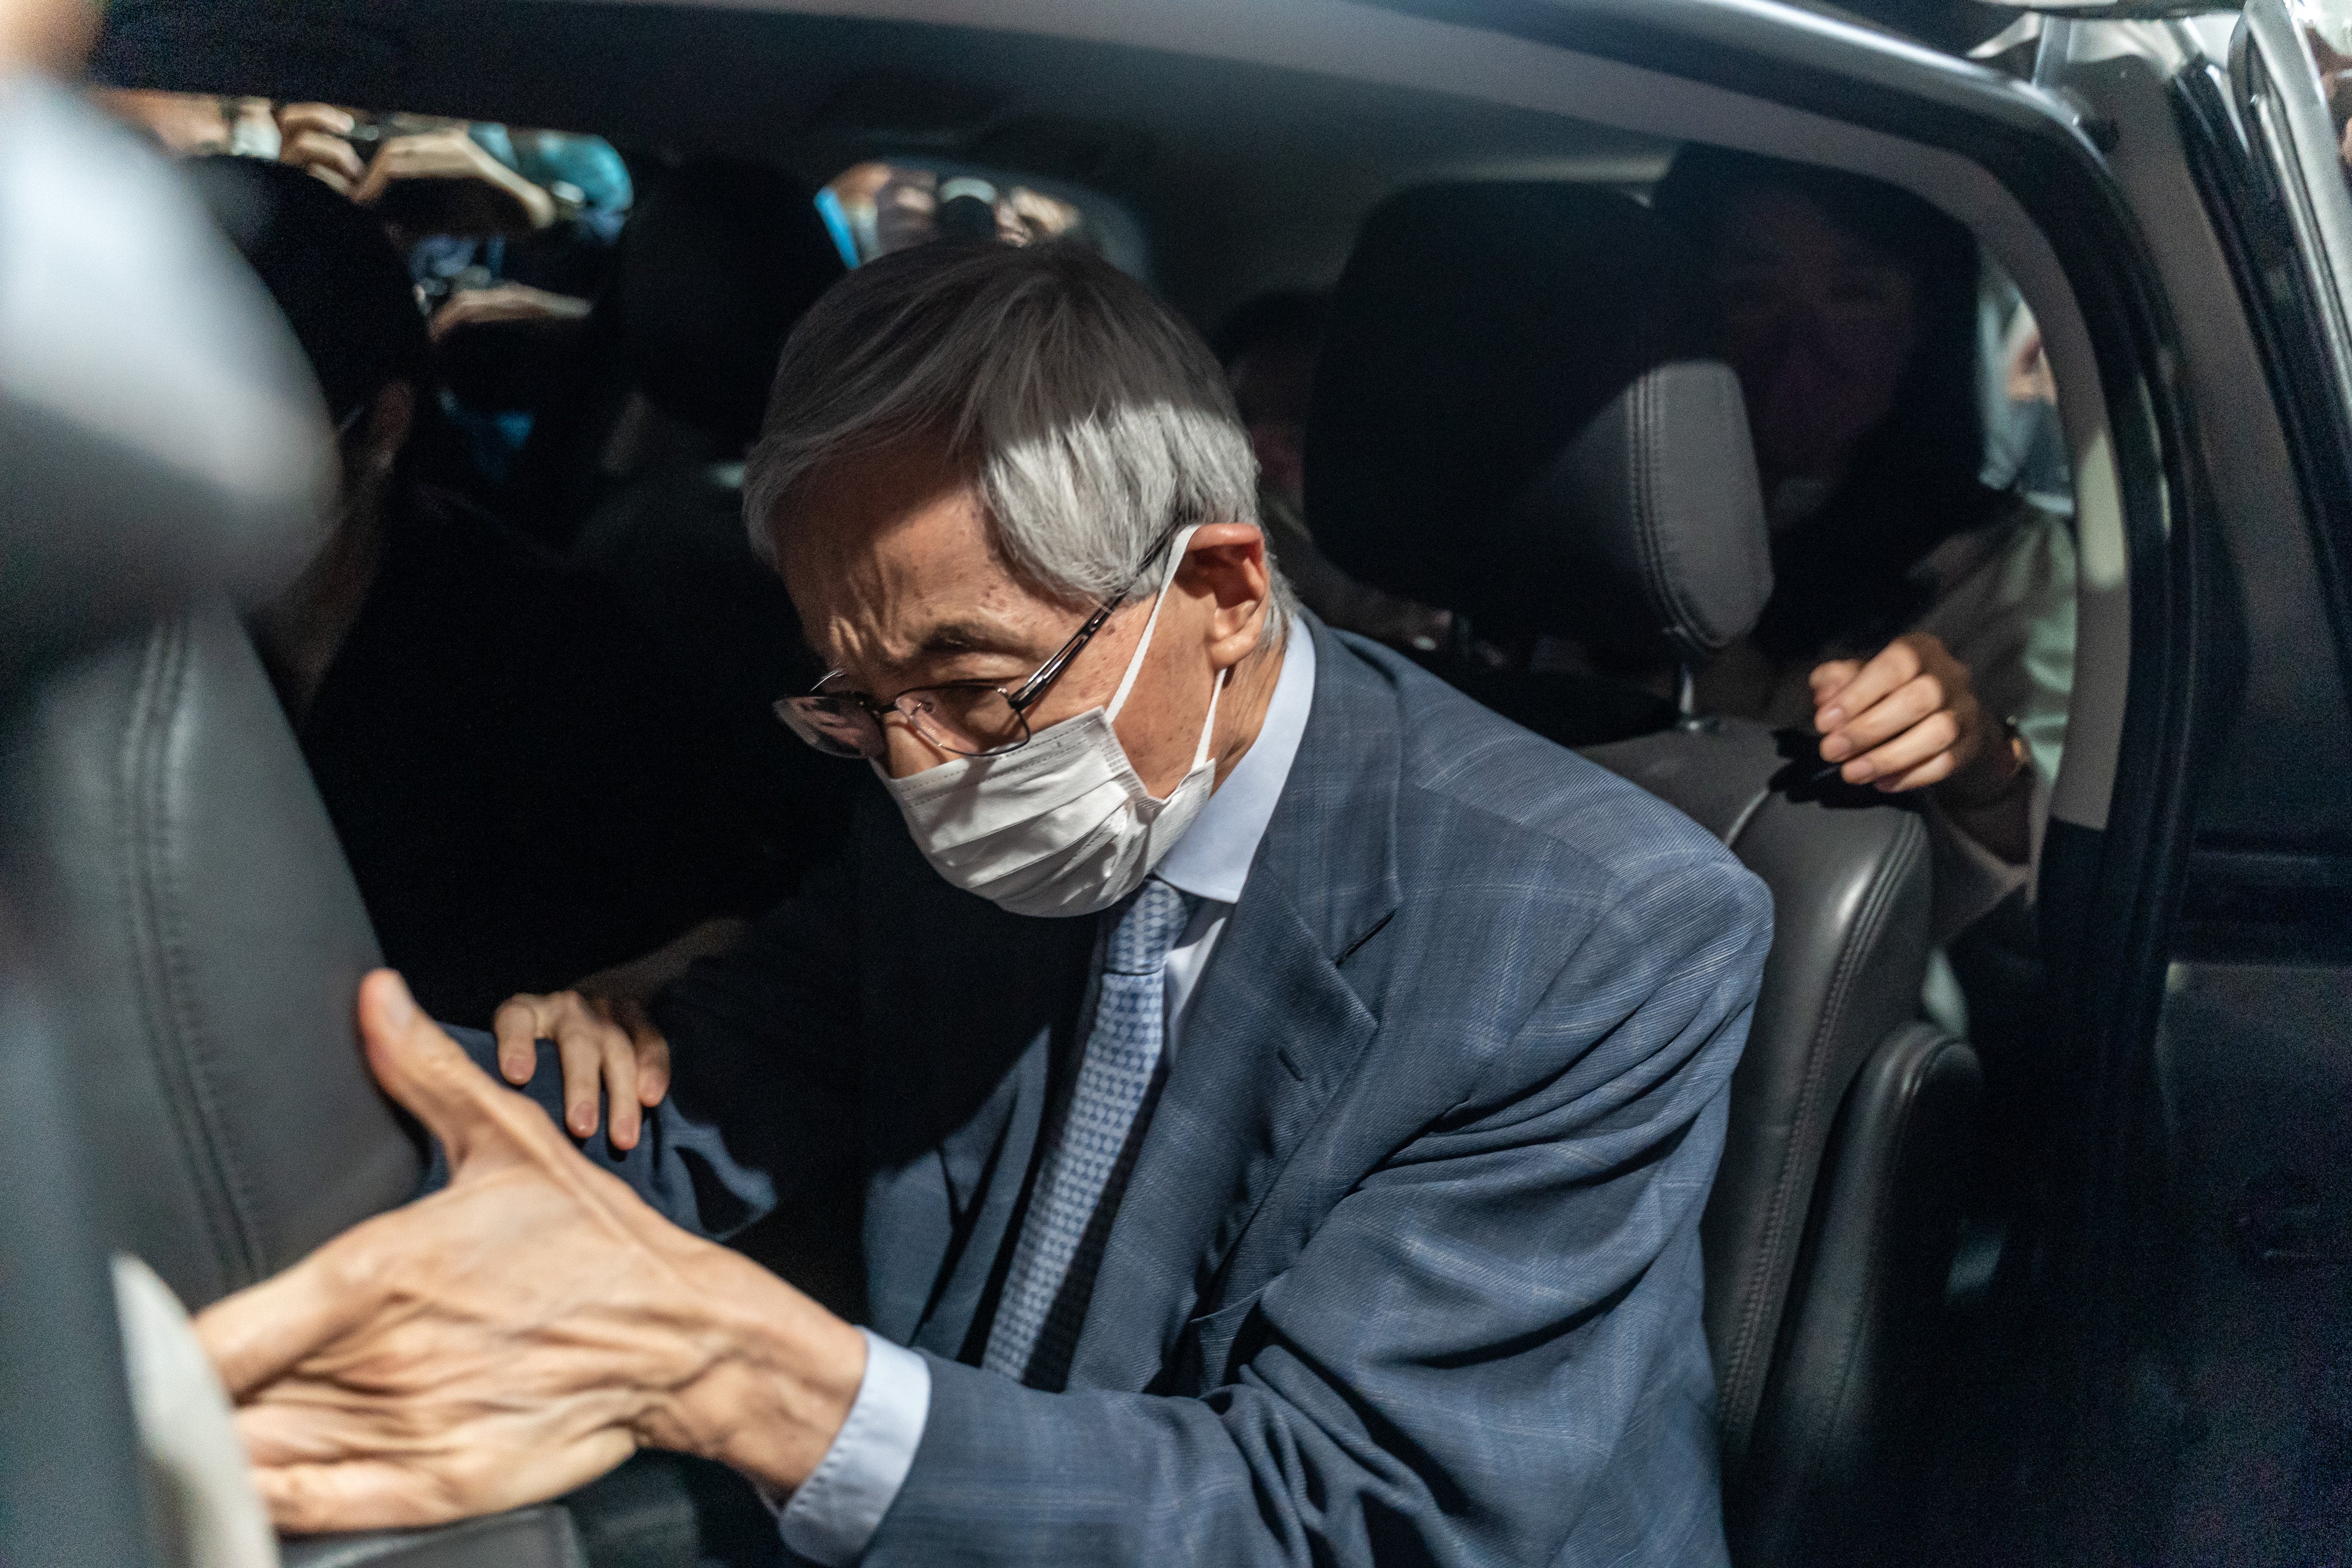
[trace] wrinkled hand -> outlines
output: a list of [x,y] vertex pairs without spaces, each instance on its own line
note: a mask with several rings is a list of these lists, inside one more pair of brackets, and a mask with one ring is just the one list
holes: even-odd
[[1989,721],[1972,690],[1969,671],[1933,635],[1915,633],[1897,638],[1869,661],[1838,660],[1822,664],[1810,676],[1821,755],[1826,762],[1841,763],[1840,775],[1846,782],[1895,793],[1957,780],[1969,795],[2000,789],[2014,779],[2021,762],[2009,747],[1990,743],[1999,727]]
[[551,995],[517,994],[499,1009],[493,1021],[500,1074],[518,1087],[530,1082],[537,1065],[536,1040],[548,1038],[556,1043],[562,1073],[566,1126],[583,1140],[597,1130],[599,1094],[608,1095],[612,1110],[608,1142],[623,1152],[635,1146],[641,1133],[641,1110],[656,1106],[667,1093],[671,1073],[668,1044],[641,1004],[632,998],[592,995],[570,989]]
[[750,1261],[669,1226],[617,1180],[582,1159],[532,1102],[499,1087],[415,1007],[396,976],[378,971],[362,986],[359,1013],[373,1074],[447,1149],[454,1176],[447,1189],[353,1228],[284,1273],[210,1307],[195,1326],[233,1398],[258,1488],[280,1529],[302,1532],[425,1525],[536,1502],[587,1482],[645,1445],[705,1454],[784,1490],[803,1481],[839,1431],[864,1373],[864,1342],[856,1331]]
[[281,141],[279,161],[303,169],[347,197],[367,173],[367,161],[347,138],[357,123],[355,116],[342,108],[324,103],[289,103],[276,112]]

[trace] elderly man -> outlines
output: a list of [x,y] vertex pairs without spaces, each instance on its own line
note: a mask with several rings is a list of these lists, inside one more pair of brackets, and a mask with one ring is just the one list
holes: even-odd
[[780,708],[810,744],[870,766],[880,783],[842,866],[656,1003],[676,1076],[639,1151],[698,1149],[678,1217],[712,1229],[852,1165],[864,1175],[870,1327],[852,1327],[745,1260],[669,1223],[478,1069],[381,973],[362,992],[361,1019],[373,1071],[448,1150],[448,1189],[364,1226],[202,1319],[279,1521],[305,1531],[439,1520],[557,1495],[649,1446],[722,1459],[772,1499],[789,1547],[822,1563],[1702,1563],[1723,1560],[1696,1231],[1769,931],[1763,890],[1693,824],[1615,778],[1494,717],[1400,659],[1296,611],[1255,524],[1254,462],[1213,358],[1146,290],[1080,248],[940,245],[881,259],[835,287],[786,346],[746,507],[832,674]]

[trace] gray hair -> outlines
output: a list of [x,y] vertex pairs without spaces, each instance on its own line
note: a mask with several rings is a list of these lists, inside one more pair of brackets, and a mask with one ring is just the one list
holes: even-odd
[[[754,550],[774,562],[774,528],[810,475],[834,460],[925,433],[940,433],[978,485],[995,545],[1018,574],[1060,599],[1100,601],[1129,583],[1154,543],[1173,526],[1258,520],[1255,461],[1219,364],[1200,337],[1139,284],[1080,244],[1062,240],[1026,247],[938,242],[876,259],[837,284],[799,322],[784,347],[760,438],[747,460],[743,507]],[[1274,596],[1267,644],[1278,642],[1295,601],[1268,549]]]

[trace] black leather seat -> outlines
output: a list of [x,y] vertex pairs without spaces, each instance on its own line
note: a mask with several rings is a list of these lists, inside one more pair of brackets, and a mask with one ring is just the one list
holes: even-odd
[[[57,186],[146,225],[139,243],[89,263],[19,269],[19,253],[0,246],[0,300],[34,310],[44,330],[0,319],[13,355],[0,370],[0,454],[11,478],[0,505],[0,647],[10,651],[0,684],[0,1080],[19,1128],[0,1144],[0,1557],[16,1565],[186,1561],[180,1513],[145,1510],[103,1262],[110,1252],[145,1259],[193,1310],[293,1261],[333,1232],[410,1197],[420,1171],[418,1143],[364,1073],[352,1031],[355,983],[375,958],[374,938],[294,742],[235,612],[287,581],[321,537],[334,459],[307,372],[250,277],[164,172],[110,131],[47,151],[79,176]],[[316,1541],[289,1548],[289,1563],[579,1568],[569,1521],[543,1509],[451,1531]],[[77,292],[87,277],[126,263],[150,267],[151,300]],[[27,1028],[26,995],[46,1001],[46,1023]]]
[[691,432],[716,455],[708,460],[655,465],[599,504],[578,532],[572,554],[615,587],[732,753],[753,766],[761,785],[758,810],[782,879],[794,877],[846,830],[848,782],[774,721],[771,704],[814,680],[792,603],[776,574],[752,554],[740,510],[741,455],[760,426],[777,360],[789,329],[845,268],[808,192],[775,170],[717,160],[681,166],[651,179],[620,241],[612,307],[626,367],[638,394],[664,418]]
[[[1679,240],[1631,198],[1573,187],[1493,184],[1432,188],[1395,197],[1370,219],[1333,299],[1308,438],[1308,521],[1336,562],[1376,585],[1453,608],[1502,641],[1572,638],[1598,665],[1629,671],[1693,665],[1746,632],[1769,589],[1766,529],[1737,381],[1717,356],[1704,277]],[[1898,1436],[1942,1310],[1978,1087],[1974,1052],[1916,1019],[1927,951],[1928,852],[1919,818],[1873,792],[1824,783],[1810,738],[1690,714],[1657,732],[1585,753],[1676,805],[1717,835],[1773,892],[1777,936],[1731,1099],[1726,1152],[1702,1226],[1730,1534],[1736,1561],[1750,1565],[1871,1560],[1906,1458]]]
[[[14,215],[0,246],[0,724],[21,711],[31,691],[63,666],[198,591],[262,583],[316,543],[319,501],[331,460],[299,360],[207,221],[163,170],[59,89],[0,74],[0,139],[12,152],[0,174],[0,204]],[[174,1534],[148,1505],[95,1187],[110,1175],[105,1151],[84,1134],[76,998],[40,961],[49,910],[0,867],[0,1095],[13,1124],[0,1149],[0,1556],[16,1568],[131,1568],[169,1560]],[[11,844],[15,824],[0,817],[0,853]]]
[[48,969],[74,1003],[68,1028],[88,1071],[78,1087],[82,1124],[104,1151],[100,1197],[109,1235],[155,1269],[192,1311],[278,1270],[357,1220],[407,1199],[422,1173],[418,1148],[367,1075],[356,1048],[352,1004],[361,977],[380,961],[372,928],[272,688],[230,608],[219,601],[177,614],[48,680],[12,732],[6,764],[10,881],[40,913]]

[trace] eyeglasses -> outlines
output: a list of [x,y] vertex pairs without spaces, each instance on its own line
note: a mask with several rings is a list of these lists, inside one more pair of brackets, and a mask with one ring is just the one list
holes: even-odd
[[1031,738],[1026,715],[1122,603],[1175,536],[1175,524],[1158,538],[1129,580],[1097,607],[1063,646],[1013,690],[983,682],[961,682],[910,688],[884,703],[857,691],[832,686],[844,672],[830,671],[808,695],[780,699],[773,706],[777,715],[804,743],[827,755],[880,760],[887,754],[884,719],[898,712],[924,741],[942,751],[961,756],[996,756],[1017,749]]

